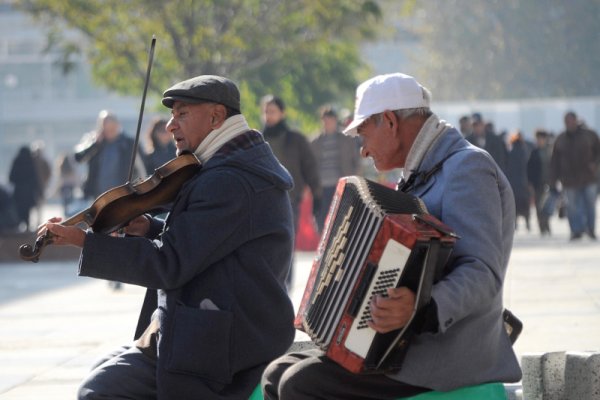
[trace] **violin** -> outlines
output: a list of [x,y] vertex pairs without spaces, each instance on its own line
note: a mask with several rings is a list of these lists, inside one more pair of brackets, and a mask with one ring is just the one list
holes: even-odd
[[[144,88],[140,110],[127,183],[109,190],[100,195],[88,209],[84,210],[62,222],[61,225],[70,226],[84,223],[95,232],[108,234],[116,231],[127,225],[134,218],[147,212],[159,209],[167,205],[173,201],[184,183],[197,173],[200,166],[200,162],[193,153],[184,153],[173,159],[156,169],[152,176],[137,184],[129,183],[132,178],[139,139],[141,124],[156,40],[153,35],[151,44]],[[20,256],[23,260],[37,262],[44,247],[53,243],[53,234],[47,231],[36,239],[34,246],[27,244],[21,245],[19,249]]]
[[[161,166],[148,178],[137,184],[128,183],[111,189],[100,195],[88,209],[84,210],[62,222],[61,225],[70,226],[84,223],[95,232],[108,234],[116,231],[127,225],[130,220],[144,213],[159,209],[173,202],[183,184],[196,174],[201,164],[193,153],[184,153]],[[19,247],[20,256],[23,260],[37,262],[44,247],[53,243],[53,234],[48,231],[37,238],[34,245],[24,244]]]

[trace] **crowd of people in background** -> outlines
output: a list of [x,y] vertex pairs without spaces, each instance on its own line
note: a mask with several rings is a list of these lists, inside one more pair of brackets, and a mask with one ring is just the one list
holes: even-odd
[[534,206],[539,232],[542,236],[551,235],[550,217],[555,214],[562,218],[567,217],[570,230],[570,240],[579,240],[585,235],[595,241],[596,202],[600,184],[600,140],[597,133],[591,129],[571,110],[564,115],[564,131],[558,134],[539,129],[535,131],[533,140],[528,140],[520,129],[513,132],[495,132],[493,123],[484,121],[480,113],[462,116],[459,122],[461,132],[469,142],[487,151],[505,173],[511,185],[515,199],[518,226],[520,218],[524,220],[526,229],[530,232],[530,209]]
[[[565,115],[565,129],[557,134],[540,128],[528,137],[521,130],[496,132],[494,122],[477,112],[459,118],[459,130],[470,143],[487,151],[509,179],[515,198],[518,229],[520,224],[528,231],[532,230],[530,209],[534,210],[540,236],[549,236],[552,232],[550,222],[552,215],[568,219],[572,241],[586,236],[595,240],[595,204],[600,185],[600,144],[597,133],[591,129],[570,110]],[[29,146],[22,146],[14,157],[9,174],[10,188],[0,188],[1,232],[18,232],[33,231],[40,222],[40,208],[48,197],[60,196],[64,215],[69,216],[79,211],[78,204],[88,204],[104,192],[127,182],[134,141],[123,130],[117,116],[103,109],[99,114],[95,129],[85,134],[72,151],[60,155],[54,168],[44,155],[43,143],[36,142]],[[296,229],[305,221],[301,221],[301,203],[309,198],[311,214],[309,221],[318,235],[323,229],[338,179],[350,175],[361,175],[394,186],[395,176],[373,176],[373,170],[360,159],[360,142],[341,133],[348,118],[329,105],[320,108],[321,130],[311,138],[290,127],[286,120],[286,106],[282,98],[268,94],[261,100],[262,132],[277,157],[293,177],[296,186],[290,194]],[[172,136],[167,130],[167,119],[155,117],[150,123],[133,169],[133,180],[144,178],[176,155]],[[48,186],[53,172],[56,176],[52,190]]]

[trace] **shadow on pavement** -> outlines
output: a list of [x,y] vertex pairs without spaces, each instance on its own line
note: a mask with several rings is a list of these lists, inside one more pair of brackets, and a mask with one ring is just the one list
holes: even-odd
[[74,285],[89,283],[91,278],[78,277],[77,272],[78,266],[77,261],[51,262],[41,261],[37,264],[27,263],[23,262],[5,263],[0,263],[0,304],[4,304],[22,299],[26,297],[37,295],[43,292],[52,291]]

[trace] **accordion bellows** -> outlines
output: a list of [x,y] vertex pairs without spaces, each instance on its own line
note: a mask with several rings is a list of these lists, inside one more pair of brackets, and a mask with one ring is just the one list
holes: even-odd
[[[306,332],[314,343],[326,352],[327,356],[353,373],[380,373],[399,369],[414,330],[413,321],[420,310],[430,302],[432,284],[439,278],[457,237],[452,230],[427,212],[425,205],[419,198],[356,176],[350,176],[339,180],[312,268],[295,322],[296,328]],[[404,328],[381,335],[367,325],[370,318],[370,301],[374,295],[386,295],[388,288],[406,286],[416,294],[416,304],[410,321]]]

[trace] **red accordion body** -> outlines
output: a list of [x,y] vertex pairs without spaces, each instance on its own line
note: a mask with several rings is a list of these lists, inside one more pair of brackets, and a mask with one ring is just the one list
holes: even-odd
[[[295,322],[296,328],[305,331],[318,346],[332,359],[351,372],[383,372],[400,368],[402,356],[410,342],[412,323],[419,310],[430,301],[431,288],[449,256],[456,238],[451,229],[429,214],[421,200],[412,195],[400,192],[359,177],[340,178],[330,209],[325,227]],[[403,329],[380,335],[366,324],[370,319],[369,302],[377,294],[385,295],[388,287],[408,286],[416,295],[416,305],[410,322]]]

